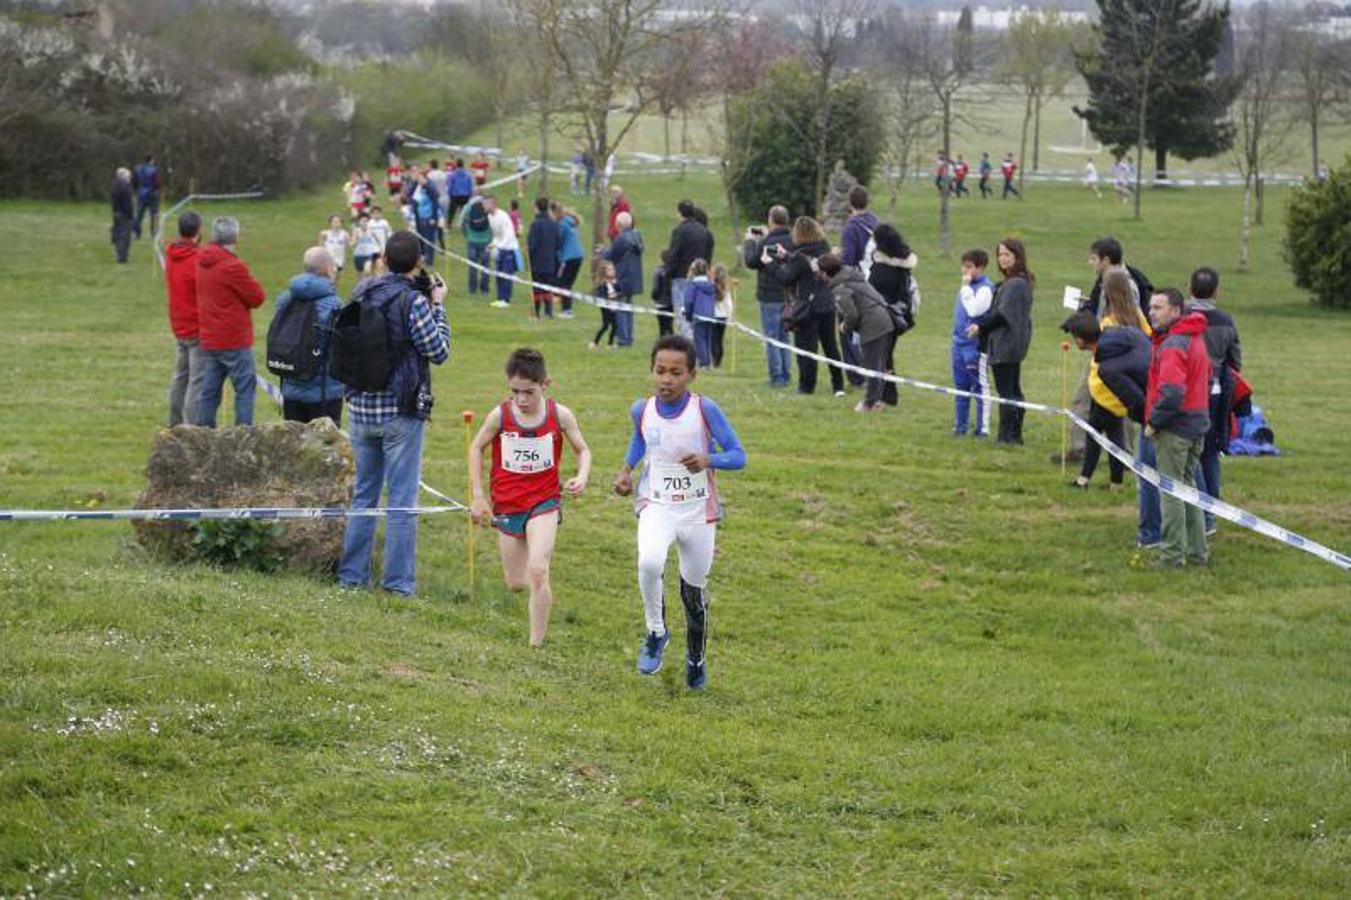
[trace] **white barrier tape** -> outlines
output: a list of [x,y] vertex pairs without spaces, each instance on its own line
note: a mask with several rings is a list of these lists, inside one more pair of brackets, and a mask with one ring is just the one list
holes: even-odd
[[1290,531],[1238,507],[1234,506],[1160,473],[1154,468],[1136,461],[1132,455],[1099,432],[1070,410],[1059,410],[1112,456],[1143,480],[1154,486],[1159,490],[1186,503],[1292,547],[1303,550],[1344,570],[1351,570],[1351,557]]
[[[800,356],[869,378],[878,378],[896,384],[954,397],[965,397],[988,403],[1017,407],[1030,411],[1067,417],[1110,454],[1123,462],[1140,477],[1163,492],[1286,545],[1309,553],[1346,571],[1351,571],[1350,557],[1176,481],[1135,460],[1070,410],[1046,404],[1012,400],[994,395],[985,395],[884,372],[879,372],[831,358],[770,337],[737,321],[727,323],[762,343],[778,347]],[[450,251],[444,251],[445,255],[475,268],[539,290],[561,295],[595,306],[675,318],[676,312],[633,304],[617,303],[582,292],[540,283],[514,275],[505,275]],[[703,321],[718,323],[724,320],[696,317]]]
[[396,514],[419,515],[466,511],[463,506],[436,506],[432,507],[393,507],[371,508],[319,507],[261,507],[239,508],[82,510],[32,510],[16,509],[0,510],[0,521],[133,520],[166,521],[183,521],[253,519],[273,520],[383,517]]
[[188,203],[201,200],[206,201],[245,199],[259,199],[265,196],[265,192],[261,190],[252,190],[244,192],[216,194],[191,194],[185,197],[159,215],[155,238],[153,242],[155,258],[162,270],[165,268],[164,252],[159,238],[164,232],[164,226],[168,218]]

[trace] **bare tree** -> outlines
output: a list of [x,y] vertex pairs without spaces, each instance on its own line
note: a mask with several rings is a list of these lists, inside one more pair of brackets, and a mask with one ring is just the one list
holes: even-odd
[[[1042,107],[1046,100],[1060,96],[1075,73],[1073,50],[1075,29],[1057,8],[1049,8],[1038,11],[1027,11],[1013,19],[1004,37],[1005,59],[1002,71],[1021,86],[1025,101],[1021,130],[1019,159],[1026,162],[1029,125],[1033,127],[1031,169],[1036,172],[1039,168],[1040,124]],[[1019,186],[1021,190],[1026,165],[1019,170]]]
[[1235,159],[1244,180],[1244,190],[1239,265],[1240,271],[1247,271],[1249,263],[1253,199],[1256,191],[1260,222],[1261,191],[1256,189],[1260,183],[1263,162],[1279,151],[1289,132],[1285,126],[1280,91],[1291,61],[1294,33],[1286,15],[1264,3],[1251,7],[1242,14],[1236,42],[1237,74],[1244,79],[1244,85],[1231,110],[1235,131]]
[[913,46],[913,34],[905,12],[893,9],[870,29],[871,51],[879,57],[880,64],[886,73],[888,130],[889,136],[885,151],[891,210],[896,208],[900,191],[911,170],[917,149],[932,139],[938,130],[938,104]]
[[[540,193],[548,193],[548,168],[550,139],[553,133],[553,117],[558,98],[557,74],[550,65],[536,65],[527,68],[524,87],[530,104],[538,119],[540,147]],[[543,35],[551,33],[558,25],[558,18],[561,5],[553,0],[514,0],[512,7],[518,32],[531,46]]]
[[796,0],[796,17],[801,31],[803,51],[814,72],[816,129],[814,148],[815,180],[813,197],[823,198],[832,162],[828,157],[829,136],[830,88],[845,65],[849,54],[853,49],[860,24],[867,19],[873,9],[873,0]]
[[1311,174],[1317,175],[1320,158],[1320,133],[1326,113],[1347,101],[1348,85],[1351,80],[1351,53],[1344,42],[1337,41],[1322,33],[1318,10],[1311,4],[1305,11],[1292,36],[1292,55],[1294,80],[1299,89],[1304,115],[1310,129],[1311,149]]
[[[543,56],[534,64],[548,67],[561,77],[562,91],[556,109],[566,115],[598,164],[602,164],[656,101],[648,87],[659,43],[686,32],[713,31],[720,12],[716,7],[662,22],[662,0],[594,0],[588,3],[575,3],[570,0],[537,0],[549,4],[548,28],[541,33]],[[604,195],[598,180],[593,194],[592,243],[600,244],[605,234]]]
[[[721,51],[710,56],[709,87],[721,100],[721,120],[714,125],[715,136],[720,138],[723,182],[734,234],[739,234],[741,229],[741,213],[735,192],[740,180],[739,175],[728,167],[726,160],[732,156],[731,147],[740,147],[740,158],[750,157],[755,131],[754,122],[748,119],[742,128],[734,128],[732,106],[736,97],[754,88],[762,79],[769,68],[786,50],[786,45],[765,21],[741,16],[729,24],[729,38],[720,44]],[[751,110],[752,114],[769,113],[756,107]]]
[[[984,46],[974,42],[970,34],[940,26],[930,16],[915,22],[910,29],[909,51],[917,68],[922,74],[934,101],[942,154],[945,159],[951,159],[951,143],[954,124],[967,121],[959,109],[959,93],[979,76],[979,67],[986,54]],[[950,192],[943,184],[939,190],[939,229],[940,249],[945,256],[951,252],[951,241],[949,207]]]
[[681,176],[683,180],[687,164],[690,112],[712,91],[708,54],[711,32],[680,29],[655,48],[652,62],[644,84],[663,120],[664,155],[668,160],[672,157],[670,127],[673,116],[679,114],[681,122],[680,140]]
[[520,42],[515,22],[502,16],[496,5],[489,0],[481,0],[474,15],[476,26],[482,32],[473,63],[486,74],[491,87],[496,146],[505,154],[508,150],[504,145],[504,124],[513,113],[518,75],[516,63]]

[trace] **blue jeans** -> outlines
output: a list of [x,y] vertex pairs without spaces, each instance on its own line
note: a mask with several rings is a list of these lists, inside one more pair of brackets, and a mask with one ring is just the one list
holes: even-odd
[[[767,344],[766,349],[769,379],[771,386],[788,386],[791,382],[791,350]],[[787,343],[789,338],[782,325],[782,303],[773,303],[759,302],[761,330],[767,337]]]
[[[373,508],[378,506],[383,485],[388,485],[387,505],[391,507],[412,507],[416,505],[420,477],[424,421],[413,417],[398,416],[380,424],[370,425],[352,422],[349,429],[356,466],[356,483],[352,501],[353,508]],[[416,565],[417,515],[392,514],[387,517],[383,587],[398,594],[413,594],[416,586]],[[372,517],[354,517],[347,520],[338,575],[339,584],[350,587],[369,585],[371,578],[371,566],[377,519]]]
[[701,369],[709,368],[712,364],[712,342],[714,323],[702,321],[697,321],[693,323],[694,340],[697,366]]
[[[1221,499],[1221,468],[1220,453],[1217,447],[1210,446],[1207,440],[1207,447],[1202,451],[1198,468],[1195,474],[1196,487],[1201,491],[1217,499]],[[1207,510],[1204,514],[1205,528],[1207,532],[1215,528],[1215,516]]]
[[[481,292],[486,295],[489,291],[490,276],[487,271],[468,266],[468,291],[470,295]],[[485,267],[492,267],[488,244],[479,244],[470,242],[467,247],[469,260]]]
[[228,350],[200,350],[203,371],[198,409],[195,424],[216,428],[216,414],[222,399],[224,380],[229,377],[235,393],[234,425],[252,426],[256,383],[255,367],[252,349],[245,348]]
[[[1137,542],[1142,545],[1157,544],[1161,538],[1161,510],[1160,495],[1157,487],[1137,478],[1139,493],[1139,512]],[[1145,465],[1157,468],[1155,442],[1141,433],[1137,446],[1136,461]]]
[[498,274],[496,279],[497,295],[498,299],[509,303],[512,297],[514,282],[503,275],[513,275],[517,270],[516,250],[498,250],[496,258],[496,270]]
[[416,231],[420,239],[422,257],[427,267],[434,266],[436,252],[437,230],[437,222],[432,219],[418,219],[416,223]]
[[[615,310],[616,334],[618,345],[622,347],[632,346],[634,340],[633,329],[633,315],[632,311]],[[626,303],[632,303],[632,295],[623,295],[620,300]]]

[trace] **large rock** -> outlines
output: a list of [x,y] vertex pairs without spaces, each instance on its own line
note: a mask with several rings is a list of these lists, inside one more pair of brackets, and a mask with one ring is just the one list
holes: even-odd
[[851,213],[848,198],[849,191],[858,184],[858,180],[845,169],[843,160],[838,160],[827,180],[825,195],[821,207],[821,223],[828,232],[840,232]]
[[[355,471],[350,442],[327,417],[305,424],[290,422],[249,427],[214,429],[185,425],[159,431],[147,466],[148,486],[136,503],[139,508],[344,507],[350,503]],[[340,554],[345,519],[288,519],[280,522],[280,550],[288,566],[323,571],[334,567]],[[181,521],[136,521],[137,538],[143,546],[179,561],[190,557],[195,524]]]

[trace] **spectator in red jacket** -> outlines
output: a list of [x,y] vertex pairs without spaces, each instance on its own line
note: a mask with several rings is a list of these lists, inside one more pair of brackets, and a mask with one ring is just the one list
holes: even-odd
[[195,424],[204,371],[199,344],[199,321],[197,295],[197,276],[201,217],[191,210],[182,213],[178,221],[178,239],[165,249],[165,273],[170,324],[177,343],[176,367],[169,389],[169,427],[181,424]]
[[632,208],[621,187],[613,184],[610,188],[611,202],[610,206],[608,236],[611,243],[616,240],[621,230],[617,224],[618,216],[622,213],[628,212],[632,217]]
[[225,378],[229,376],[235,393],[235,425],[252,425],[256,385],[251,310],[260,306],[265,298],[263,289],[236,254],[239,226],[233,217],[217,217],[213,222],[212,243],[200,252],[197,279],[200,344],[204,373],[196,423],[214,428]]
[[[1147,387],[1144,436],[1154,441],[1159,474],[1193,488],[1205,436],[1209,427],[1209,392],[1211,365],[1204,338],[1208,322],[1202,313],[1185,313],[1185,300],[1176,289],[1155,293],[1149,300],[1149,316],[1153,330],[1153,349]],[[1165,568],[1208,564],[1208,550],[1202,509],[1163,493],[1161,500],[1161,535],[1158,564]]]

